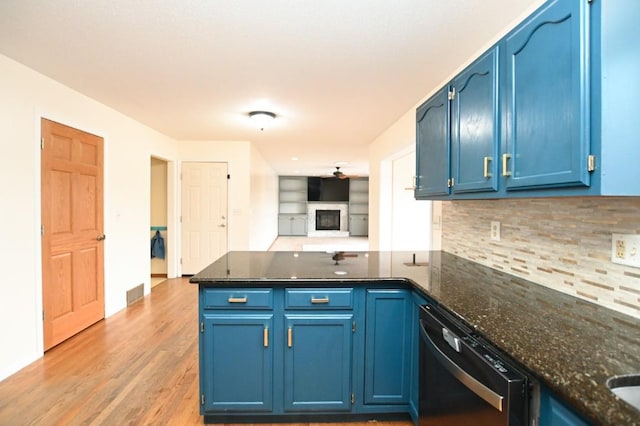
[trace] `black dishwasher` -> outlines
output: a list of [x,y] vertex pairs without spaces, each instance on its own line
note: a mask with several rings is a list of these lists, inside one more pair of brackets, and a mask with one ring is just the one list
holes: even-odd
[[419,396],[420,426],[468,425],[489,426],[512,426],[529,424],[529,396],[530,378],[516,367],[508,362],[497,351],[480,338],[474,335],[472,330],[444,309],[436,305],[423,305],[420,314],[420,379]]

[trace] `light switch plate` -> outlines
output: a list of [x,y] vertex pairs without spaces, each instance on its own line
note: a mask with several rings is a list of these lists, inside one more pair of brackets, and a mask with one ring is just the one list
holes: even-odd
[[640,235],[632,234],[612,234],[611,251],[611,262],[633,267],[640,268]]

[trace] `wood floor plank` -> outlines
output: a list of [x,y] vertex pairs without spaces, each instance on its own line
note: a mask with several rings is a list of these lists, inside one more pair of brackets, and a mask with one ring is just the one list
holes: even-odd
[[[0,383],[0,426],[43,425],[203,425],[203,419],[199,412],[197,286],[188,284],[188,279],[169,279],[154,287],[150,295],[120,312],[94,325],[50,350],[40,359]],[[410,426],[411,422],[376,422],[376,426]],[[333,423],[339,425],[366,426],[372,423]],[[294,425],[317,425],[298,423]]]

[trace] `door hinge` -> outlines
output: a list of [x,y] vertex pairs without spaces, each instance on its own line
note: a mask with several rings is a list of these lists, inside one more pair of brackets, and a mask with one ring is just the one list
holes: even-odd
[[592,172],[595,171],[596,165],[596,159],[594,155],[589,155],[587,164],[588,162],[587,168],[588,172]]
[[455,88],[451,88],[448,93],[448,100],[450,101],[454,100],[456,95],[456,91]]
[[227,179],[230,180],[230,174],[227,174]]
[[180,258],[180,265],[182,265],[182,258]]
[[42,310],[42,319],[44,322],[45,318],[45,312],[46,311]]
[[41,140],[41,149],[44,149],[45,141],[44,137],[42,137]]
[[201,322],[200,327],[200,332],[203,333],[204,333],[204,322]]
[[201,396],[201,405],[205,405],[205,396],[203,393]]
[[45,230],[45,229],[44,225],[41,225],[41,236],[44,236]]
[[355,394],[353,393],[351,393],[351,404],[355,404]]

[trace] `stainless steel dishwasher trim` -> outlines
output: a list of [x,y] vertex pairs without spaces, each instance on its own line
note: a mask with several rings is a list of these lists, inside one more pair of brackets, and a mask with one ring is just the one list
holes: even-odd
[[420,327],[422,335],[428,340],[428,346],[431,351],[451,374],[455,377],[469,389],[496,409],[502,413],[504,397],[496,393],[477,380],[458,365],[439,349],[427,332],[421,320]]

